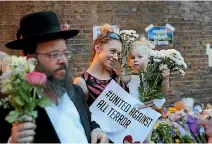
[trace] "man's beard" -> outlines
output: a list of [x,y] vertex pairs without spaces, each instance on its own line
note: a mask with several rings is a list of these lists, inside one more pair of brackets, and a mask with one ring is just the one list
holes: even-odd
[[53,97],[57,100],[59,100],[67,91],[67,86],[72,84],[72,75],[70,71],[69,71],[67,67],[65,67],[65,71],[66,71],[63,79],[58,79],[53,76],[53,74],[48,76],[47,79],[46,87],[53,95]]

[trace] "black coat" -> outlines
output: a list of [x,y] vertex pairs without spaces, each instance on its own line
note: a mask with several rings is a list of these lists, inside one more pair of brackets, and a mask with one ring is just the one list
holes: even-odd
[[[75,85],[74,85],[66,91],[70,97],[75,105],[79,113],[81,121],[83,126],[89,143],[91,142],[90,134],[92,130],[99,127],[97,123],[93,121],[91,123],[91,113],[90,115],[89,109],[85,100],[84,94],[82,90],[79,86]],[[38,114],[38,118],[36,120],[36,124],[37,126],[35,130],[36,134],[34,138],[34,143],[60,143],[60,141],[52,124],[45,110],[46,109],[40,108],[42,107],[37,107]],[[7,143],[8,140],[11,134],[11,124],[7,123],[4,119],[11,109],[6,109],[0,108],[0,143]]]

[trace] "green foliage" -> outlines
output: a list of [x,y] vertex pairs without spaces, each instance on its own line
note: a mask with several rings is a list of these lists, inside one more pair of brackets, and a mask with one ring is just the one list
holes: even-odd
[[190,137],[189,132],[185,135],[182,135],[178,129],[179,128],[174,127],[174,126],[171,122],[163,121],[162,122],[158,122],[156,123],[154,128],[152,134],[151,140],[155,143],[196,143],[196,141]]
[[21,114],[17,111],[12,111],[6,116],[5,120],[6,118],[6,122],[7,121],[10,123],[12,123],[17,120],[20,115]]
[[[140,79],[144,81],[140,83],[140,87],[138,88],[140,96],[140,100],[143,102],[149,101],[155,99],[161,99],[166,96],[162,93],[161,94],[162,83],[161,85],[162,81],[162,74],[160,73],[154,73],[150,72],[153,70],[150,70],[143,72],[138,75],[140,75]],[[152,66],[151,68],[153,68]]]
[[16,110],[12,111],[11,111],[5,119],[10,123],[12,123],[16,121],[20,121],[19,122],[23,121],[23,120],[22,116],[26,115],[31,116],[35,119],[36,119],[38,114],[36,110],[35,109],[38,104],[41,107],[46,107],[51,105],[49,98],[45,97],[40,98],[40,99],[36,96],[36,92],[37,88],[28,84],[26,81],[23,81],[21,86],[15,85],[19,83],[13,83],[15,87],[19,87],[19,88],[12,91],[11,91],[10,95],[9,100],[10,105]]
[[48,97],[45,96],[43,97],[42,98],[38,100],[37,105],[39,105],[39,106],[44,108],[45,107],[51,105],[51,103]]

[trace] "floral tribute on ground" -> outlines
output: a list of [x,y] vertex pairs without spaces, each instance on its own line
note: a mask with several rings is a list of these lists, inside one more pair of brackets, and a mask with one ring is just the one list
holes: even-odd
[[[192,98],[182,98],[182,101],[174,102],[176,103],[172,106],[168,107],[167,112],[164,112],[163,118],[162,118],[155,124],[151,138],[152,142],[157,143],[207,143],[211,140],[211,134],[210,130],[212,128],[205,126],[209,124],[207,123],[211,118],[212,111],[212,107],[209,107],[210,104],[207,104],[207,106],[204,106],[204,104],[200,105],[195,105],[194,107],[194,101],[196,101]],[[201,123],[200,125],[200,121],[202,121]]]

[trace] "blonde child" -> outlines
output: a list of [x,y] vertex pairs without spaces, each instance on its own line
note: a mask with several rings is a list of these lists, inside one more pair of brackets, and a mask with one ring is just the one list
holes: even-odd
[[[151,49],[154,48],[154,45],[147,41],[146,41],[144,37],[139,41],[135,41],[133,44],[128,57],[128,65],[130,66],[134,73],[142,72],[143,71],[146,69],[148,61],[148,56]],[[121,79],[124,83],[128,85],[130,94],[137,99],[139,99],[139,93],[138,88],[140,85],[140,80],[139,75],[125,75],[127,76],[122,76]],[[141,110],[141,108],[152,107],[161,108],[163,105],[165,101],[164,97],[163,99],[154,99],[153,101],[145,102],[143,106],[140,107]],[[163,84],[162,88],[162,92],[165,94],[169,93],[168,92],[169,86],[169,77],[170,73],[169,70],[163,70],[163,80],[162,84]],[[145,143],[151,143],[151,140],[152,130],[151,130],[144,142]],[[147,84],[142,80],[144,86]]]
[[[136,73],[144,71],[147,65],[148,61],[148,56],[151,49],[155,47],[154,46],[143,38],[139,41],[135,41],[133,44],[128,57],[128,65],[130,66],[134,73]],[[140,85],[140,80],[139,75],[125,75],[127,76],[122,76],[121,79],[124,83],[128,85],[130,94],[137,99],[139,99],[139,93],[138,88]],[[169,77],[170,73],[169,70],[163,70],[162,73],[163,77],[162,88],[162,93],[167,94],[168,94],[169,84]],[[165,101],[165,99],[155,99],[155,100],[143,103],[146,104],[140,108],[150,107],[154,107],[161,108]],[[147,84],[143,82],[144,87]]]

